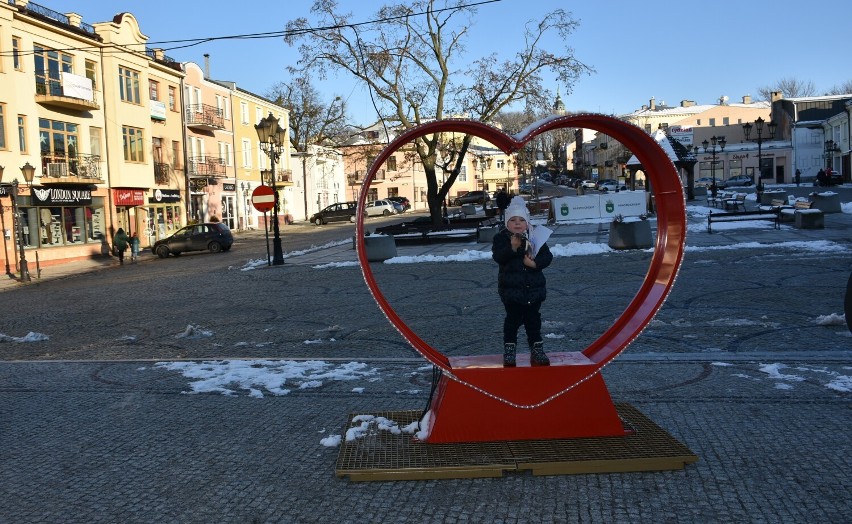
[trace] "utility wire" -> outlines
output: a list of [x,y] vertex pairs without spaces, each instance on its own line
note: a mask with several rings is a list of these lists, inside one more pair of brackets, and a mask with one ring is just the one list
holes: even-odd
[[[153,45],[160,46],[167,44],[184,44],[163,48],[163,51],[169,51],[191,47],[211,42],[225,40],[243,40],[277,38],[322,32],[345,28],[356,28],[361,26],[386,23],[401,19],[424,15],[430,13],[459,10],[504,1],[502,0],[481,0],[481,1],[457,6],[406,14],[361,22],[343,24],[319,27],[312,27],[304,29],[230,35],[185,39],[156,41],[143,43],[115,44],[104,46],[87,46],[44,49],[48,51],[104,51],[112,54],[135,53],[141,53],[145,51],[144,47],[149,47]],[[38,54],[34,51],[0,51],[0,57],[13,56],[24,56]],[[142,50],[131,49],[132,46],[143,46]]]

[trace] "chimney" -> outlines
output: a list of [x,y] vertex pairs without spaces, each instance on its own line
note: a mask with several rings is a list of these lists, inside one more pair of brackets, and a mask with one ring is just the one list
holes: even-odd
[[684,108],[688,107],[692,107],[696,105],[695,101],[689,100],[682,100],[680,103],[681,107],[685,107]]
[[203,55],[204,59],[204,78],[206,79],[210,79],[210,56],[207,52]]
[[772,91],[770,94],[770,101],[773,102],[783,99],[783,94],[779,91]]
[[654,97],[651,97],[649,103],[649,108],[652,112],[653,111],[656,109],[656,102]]
[[746,95],[742,97],[742,103],[745,104],[750,104],[752,103],[752,99],[750,95]]

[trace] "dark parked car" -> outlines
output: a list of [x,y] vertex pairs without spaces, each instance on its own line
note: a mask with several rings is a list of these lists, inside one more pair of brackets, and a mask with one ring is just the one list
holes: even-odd
[[462,195],[458,196],[453,200],[453,205],[458,206],[465,204],[473,203],[478,204],[484,204],[492,199],[490,197],[487,192],[481,191],[472,191]]
[[731,177],[723,181],[717,180],[717,188],[742,187],[746,187],[755,184],[751,176],[743,175],[736,175],[738,176]]
[[183,227],[169,237],[157,241],[151,248],[153,253],[161,258],[165,258],[170,254],[177,256],[184,252],[208,250],[213,253],[228,251],[233,243],[233,235],[225,223],[217,222],[190,225]]
[[348,221],[353,223],[356,221],[357,203],[353,201],[351,202],[341,202],[330,205],[311,216],[310,221],[316,225],[321,225],[335,221]]
[[403,208],[403,212],[409,210],[411,207],[410,201],[407,197],[399,196],[393,196],[386,199],[401,204]]

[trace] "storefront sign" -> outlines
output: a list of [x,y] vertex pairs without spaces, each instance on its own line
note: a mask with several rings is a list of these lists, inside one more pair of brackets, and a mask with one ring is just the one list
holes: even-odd
[[232,183],[223,183],[223,191],[230,192],[235,192],[236,190],[236,184]]
[[74,205],[92,205],[92,197],[90,189],[44,188],[46,187],[32,187],[32,194],[33,204],[36,206],[48,206],[69,204]]
[[12,189],[11,185],[0,185],[0,196],[6,196],[11,195],[12,191]]
[[117,206],[136,206],[143,205],[145,201],[144,199],[145,195],[144,190],[138,189],[113,189],[114,204]]
[[175,203],[181,201],[181,194],[179,190],[171,189],[158,189],[154,191],[154,196],[148,199],[149,203],[153,204],[166,203]]
[[208,184],[208,180],[205,178],[190,179],[190,187],[192,191],[198,192],[203,191]]

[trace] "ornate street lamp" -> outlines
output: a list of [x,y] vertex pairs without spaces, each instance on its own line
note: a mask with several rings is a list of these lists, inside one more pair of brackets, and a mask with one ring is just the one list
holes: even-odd
[[[711,164],[711,176],[712,178],[711,193],[714,199],[717,194],[717,187],[715,173],[716,157],[717,151],[723,151],[726,144],[726,140],[724,136],[718,137],[714,135],[710,138],[710,143],[705,139],[702,143],[702,145],[706,154],[710,145],[712,145],[712,149],[710,151],[712,155]],[[717,150],[717,144],[720,148]]]
[[[743,128],[746,141],[753,141],[757,143],[758,147],[758,174],[756,184],[756,204],[760,206],[760,201],[764,186],[762,182],[763,175],[762,152],[764,121],[761,116],[753,124],[749,123],[744,124]],[[777,125],[774,121],[770,121],[767,125],[770,140],[774,139]],[[753,126],[758,136],[755,140],[750,140],[750,134]]]
[[[24,240],[22,218],[19,214],[18,209],[18,187],[19,183],[17,178],[11,182],[11,195],[13,210],[13,227],[18,238],[19,264],[21,275],[20,280],[24,282],[32,281],[28,269],[28,263],[25,256],[25,244]],[[35,172],[35,168],[27,162],[24,166],[20,168],[26,182],[31,188]],[[0,166],[0,179],[1,181],[4,169]]]
[[490,159],[483,154],[479,154],[477,157],[479,164],[481,174],[483,193],[483,213],[487,212],[486,211],[487,199],[487,186],[485,178],[486,162],[490,163]]
[[285,147],[287,136],[286,129],[281,127],[278,120],[270,112],[268,116],[255,126],[259,139],[261,148],[271,160],[271,167],[272,188],[274,193],[274,203],[272,214],[274,236],[273,237],[273,265],[284,265],[284,260],[278,220],[279,200],[275,174],[275,165]]

